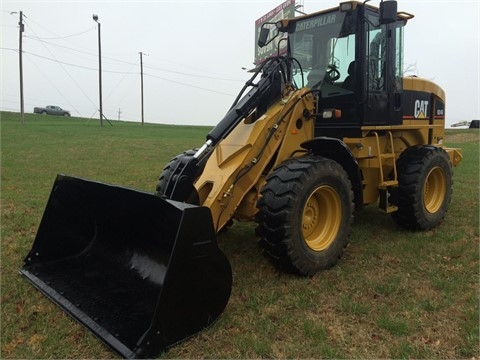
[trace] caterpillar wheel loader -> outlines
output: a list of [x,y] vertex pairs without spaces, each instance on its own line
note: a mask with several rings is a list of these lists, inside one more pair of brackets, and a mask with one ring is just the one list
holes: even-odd
[[260,47],[277,46],[277,54],[260,63],[222,120],[207,134],[205,144],[177,155],[163,168],[155,192],[149,193],[65,175],[57,176],[34,242],[21,272],[33,285],[94,333],[106,344],[125,358],[151,357],[209,326],[224,311],[231,292],[232,274],[228,260],[218,248],[215,235],[236,220],[258,222],[259,242],[265,252],[280,268],[306,276],[334,266],[342,255],[349,239],[354,211],[374,202],[400,226],[414,231],[435,228],[445,216],[452,194],[452,168],[462,160],[461,149],[445,148],[445,94],[439,86],[428,80],[403,76],[403,28],[414,15],[397,11],[396,1],[382,2],[379,7],[349,0],[334,8],[299,17],[263,24],[258,40]]

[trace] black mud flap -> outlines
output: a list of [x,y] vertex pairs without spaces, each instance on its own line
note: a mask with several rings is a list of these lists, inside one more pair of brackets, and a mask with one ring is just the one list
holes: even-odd
[[125,358],[142,358],[153,357],[162,351],[202,330],[214,322],[224,310],[231,292],[232,278],[230,263],[217,246],[210,209],[163,199],[153,194],[62,175],[58,175],[55,182],[32,248],[20,272],[37,288],[95,334],[105,343]]

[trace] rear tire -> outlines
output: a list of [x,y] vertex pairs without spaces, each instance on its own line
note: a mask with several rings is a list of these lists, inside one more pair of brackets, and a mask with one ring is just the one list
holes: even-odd
[[391,202],[398,207],[398,211],[392,214],[394,221],[402,227],[411,230],[428,230],[438,226],[446,214],[451,198],[453,181],[452,168],[448,155],[444,149],[428,145],[426,146],[415,146],[403,151],[397,162],[398,180],[399,186]]
[[311,276],[320,270],[327,269],[335,265],[342,255],[347,244],[353,218],[353,212],[354,208],[352,186],[347,174],[341,165],[332,160],[317,156],[307,156],[299,158],[287,160],[273,171],[267,178],[266,183],[261,192],[262,197],[258,202],[259,213],[257,219],[259,223],[258,231],[261,236],[260,244],[264,249],[266,254],[278,265],[285,270],[290,271],[303,275]]

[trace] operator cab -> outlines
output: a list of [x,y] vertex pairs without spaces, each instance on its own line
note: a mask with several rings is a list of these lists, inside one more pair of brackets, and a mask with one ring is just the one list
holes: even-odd
[[308,87],[316,93],[317,99],[316,114],[316,135],[342,137],[352,137],[360,135],[360,127],[368,125],[397,125],[402,123],[403,34],[403,27],[410,15],[399,16],[395,0],[382,2],[378,8],[354,1],[343,2],[336,8],[278,22],[276,26],[279,31],[288,33],[288,57],[292,58],[292,83],[296,88]]

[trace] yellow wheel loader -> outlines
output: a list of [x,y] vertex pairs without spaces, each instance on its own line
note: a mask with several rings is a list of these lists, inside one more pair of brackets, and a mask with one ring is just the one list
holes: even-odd
[[232,274],[229,262],[217,245],[215,235],[236,220],[257,222],[260,244],[269,258],[282,269],[307,277],[336,264],[348,242],[354,211],[374,202],[403,228],[423,231],[438,226],[446,214],[452,192],[452,168],[462,160],[461,149],[445,148],[445,94],[440,87],[428,80],[403,76],[403,27],[414,15],[397,11],[396,1],[381,2],[379,8],[349,0],[334,8],[299,17],[263,24],[258,40],[258,46],[278,48],[277,54],[258,65],[223,119],[208,133],[202,146],[190,149],[172,159],[161,173],[155,193],[147,193],[59,174],[54,185],[34,243],[21,272],[36,287],[94,333],[111,348],[126,358],[151,357],[202,330],[218,318],[226,306],[231,292]]

